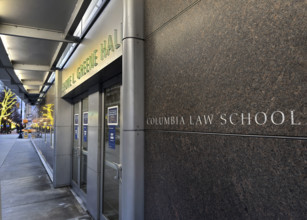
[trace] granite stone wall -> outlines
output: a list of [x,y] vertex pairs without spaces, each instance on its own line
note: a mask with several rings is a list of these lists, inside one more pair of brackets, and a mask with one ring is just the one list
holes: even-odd
[[307,215],[306,186],[307,131],[307,36],[307,2],[302,0],[293,1],[269,0],[226,1],[214,0],[145,0],[145,112],[146,116],[145,147],[145,219],[242,219],[283,218],[302,219]]

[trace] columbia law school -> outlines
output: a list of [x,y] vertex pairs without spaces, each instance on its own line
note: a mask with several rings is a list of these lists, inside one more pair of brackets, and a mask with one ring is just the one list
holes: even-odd
[[54,83],[46,94],[45,103],[54,104],[54,149],[53,167],[50,171],[55,187],[70,186],[94,219],[151,220],[166,219],[305,219],[307,210],[306,195],[307,124],[306,21],[307,8],[305,1],[234,1],[200,0],[194,1],[112,0],[107,2],[103,10],[87,33],[84,39],[62,69],[56,70]]

